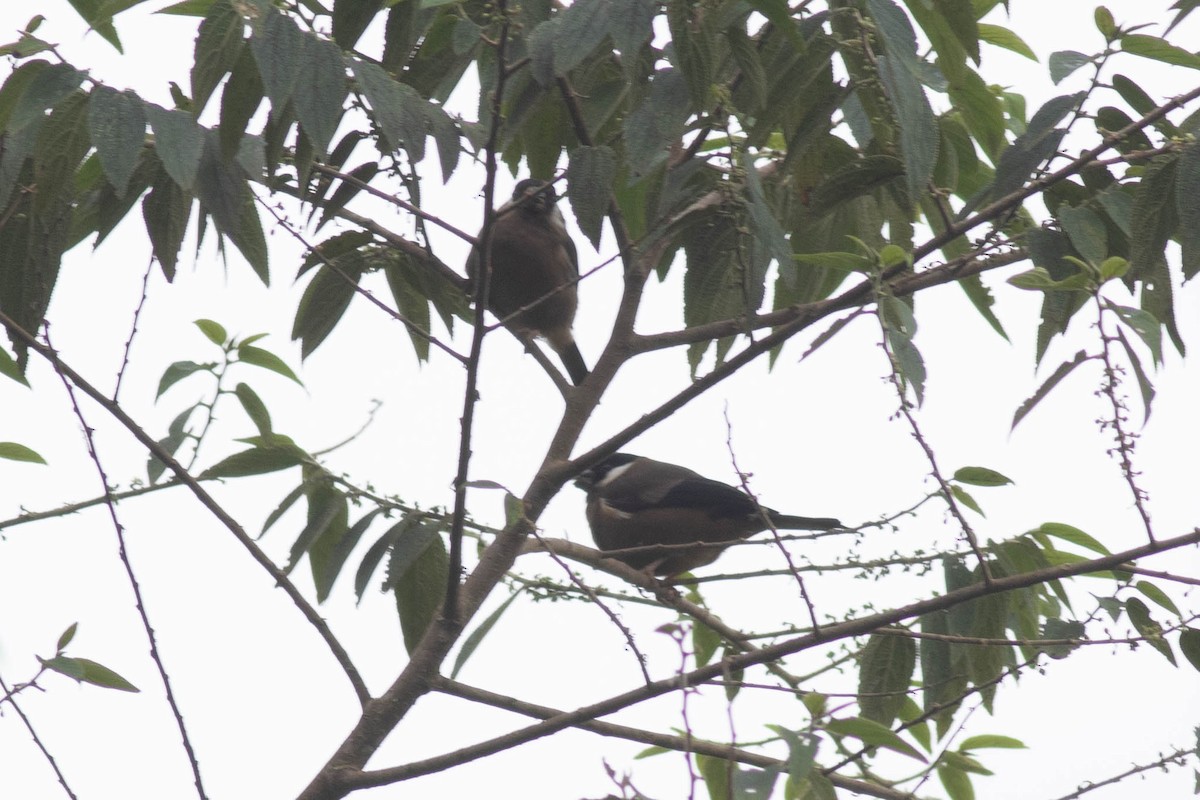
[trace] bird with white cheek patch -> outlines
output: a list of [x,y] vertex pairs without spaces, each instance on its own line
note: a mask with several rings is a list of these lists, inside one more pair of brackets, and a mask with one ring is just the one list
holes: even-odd
[[[588,376],[588,369],[574,341],[572,328],[577,306],[578,257],[575,246],[566,229],[553,187],[540,180],[526,179],[517,183],[511,199],[499,209],[491,231],[490,256],[491,271],[486,306],[526,343],[538,336],[545,338],[561,359],[573,383],[577,385]],[[467,272],[472,282],[478,279],[480,255],[477,245],[468,257]]]
[[685,467],[625,453],[616,453],[580,474],[574,483],[587,492],[587,518],[598,548],[601,552],[634,550],[611,555],[628,566],[667,578],[713,562],[732,543],[767,529],[826,530],[842,527],[838,519],[792,516],[758,505],[752,497],[734,487],[704,477]]

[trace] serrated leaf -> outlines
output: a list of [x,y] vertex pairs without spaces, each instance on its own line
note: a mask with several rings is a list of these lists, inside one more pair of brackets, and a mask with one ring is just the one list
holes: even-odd
[[203,371],[213,372],[216,365],[212,363],[201,364],[191,361],[177,361],[170,365],[164,372],[159,382],[155,398],[161,397],[166,390],[179,381],[192,374]]
[[591,54],[607,34],[610,21],[621,14],[612,0],[583,0],[583,2],[573,3],[560,12],[561,19],[554,30],[553,46],[555,75],[559,77],[565,76]]
[[0,459],[31,463],[47,464],[44,458],[34,450],[16,442],[0,442]]
[[80,86],[87,74],[65,64],[47,64],[43,61],[38,60],[22,66],[18,72],[27,82],[16,100],[8,117],[6,131],[10,134],[18,132],[28,125],[41,123],[47,109],[53,108]]
[[1108,255],[1107,246],[1107,236],[1104,223],[1096,213],[1085,207],[1075,207],[1064,205],[1057,208],[1056,215],[1074,248],[1087,261],[1095,265],[1102,263]]
[[96,149],[105,174],[119,197],[123,196],[133,173],[144,145],[147,122],[142,100],[130,90],[121,92],[99,85],[92,91],[89,106],[89,126],[92,142]]
[[200,115],[216,87],[236,62],[243,44],[243,18],[231,0],[218,0],[209,7],[199,27],[194,50],[194,65],[191,72],[191,90],[194,115]]
[[275,509],[272,510],[265,520],[259,535],[260,538],[290,509],[293,504],[303,496],[306,488],[303,483],[288,493]]
[[321,266],[307,287],[298,305],[292,331],[292,339],[301,341],[301,358],[307,358],[324,341],[344,315],[355,295],[357,286],[365,268],[365,264],[355,251],[349,251],[329,259],[332,266]]
[[906,184],[910,198],[917,199],[925,192],[937,160],[940,137],[932,109],[921,85],[914,74],[905,68],[894,64],[891,58],[879,57],[879,70],[882,84],[895,111],[900,128],[900,144],[905,164]]
[[870,636],[860,658],[858,687],[857,694],[862,716],[889,727],[898,714],[906,699],[916,664],[916,643],[904,633],[890,634],[875,633]]
[[1072,359],[1061,364],[1038,388],[1033,395],[1022,403],[1015,413],[1010,430],[1015,429],[1016,425],[1072,371],[1081,364],[1091,359],[1084,350],[1080,350]]
[[[1053,617],[1046,620],[1041,633],[1042,638],[1050,640],[1073,639],[1081,640],[1086,639],[1086,630],[1083,623],[1076,621],[1069,621]],[[1052,658],[1057,659],[1065,658],[1081,645],[1075,644],[1056,644],[1052,645],[1038,645],[1037,649]]]
[[270,98],[273,109],[272,117],[277,117],[292,98],[297,76],[301,70],[300,60],[304,57],[306,46],[305,36],[289,16],[272,10],[265,14],[251,40],[251,45],[266,94]]
[[145,109],[151,129],[155,137],[156,153],[170,177],[184,189],[191,190],[201,159],[204,143],[204,130],[190,113],[175,109],[168,110],[154,104],[146,104]]
[[295,81],[292,102],[299,122],[319,157],[324,157],[343,114],[343,104],[348,93],[346,70],[340,47],[332,42],[310,33],[302,35],[303,51]]
[[599,250],[599,242],[604,218],[608,211],[616,169],[616,154],[609,146],[579,147],[570,152],[567,173],[567,186],[572,209],[579,227],[595,248]]
[[874,721],[860,717],[848,718],[831,720],[825,728],[829,732],[838,735],[849,736],[860,739],[864,744],[882,747],[915,759],[925,764],[928,760],[918,751],[888,728]]
[[1135,375],[1143,401],[1144,413],[1143,425],[1147,423],[1151,410],[1151,405],[1156,393],[1154,388],[1145,371],[1136,353],[1124,335],[1123,330],[1118,327],[1117,336],[1125,351]]
[[216,132],[209,131],[206,136],[201,161],[201,168],[196,172],[195,191],[204,208],[211,216],[219,232],[230,239],[264,284],[269,284],[269,256],[254,197],[239,164],[226,162],[220,154],[220,145]]
[[968,466],[959,469],[953,474],[953,479],[959,482],[982,487],[991,487],[1012,484],[1012,480],[1000,473],[989,468]]
[[398,82],[377,66],[368,61],[355,60],[349,63],[354,71],[354,76],[366,97],[376,121],[392,149],[405,149],[413,162],[420,162],[425,156],[425,143],[426,133],[424,107],[428,104],[411,86]]
[[250,345],[243,344],[236,349],[240,361],[272,371],[292,380],[298,384],[303,385],[294,372],[277,356],[269,351]]
[[219,115],[219,133],[222,155],[227,159],[237,153],[248,124],[261,104],[264,96],[264,89],[251,48],[243,48],[237,61],[233,66],[222,93]]
[[481,622],[464,640],[454,662],[450,678],[454,679],[485,637],[520,594],[520,590],[514,592],[498,607]]

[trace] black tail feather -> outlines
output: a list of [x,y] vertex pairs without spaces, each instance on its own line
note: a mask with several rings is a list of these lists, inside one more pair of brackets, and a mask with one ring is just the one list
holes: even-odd
[[794,530],[827,530],[844,527],[839,520],[832,518],[814,518],[781,514],[777,512],[771,512],[769,516],[773,524],[778,528]]
[[560,351],[559,355],[573,384],[578,385],[588,376],[589,371],[574,341]]

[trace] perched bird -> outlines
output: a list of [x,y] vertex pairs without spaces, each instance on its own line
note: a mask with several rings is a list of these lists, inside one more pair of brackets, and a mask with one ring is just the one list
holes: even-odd
[[616,453],[580,474],[574,483],[588,493],[586,514],[597,546],[602,552],[641,548],[638,552],[620,553],[610,556],[637,569],[669,577],[713,562],[727,546],[771,527],[781,529],[826,530],[842,526],[837,519],[790,516],[758,505],[752,497],[729,485],[705,478],[688,468],[626,453]]
[[[491,267],[487,308],[500,319],[516,315],[506,323],[523,341],[538,336],[544,337],[562,360],[573,383],[580,384],[587,375],[588,370],[573,338],[572,327],[577,305],[578,258],[575,246],[566,229],[553,187],[540,180],[526,179],[517,183],[511,200],[499,209],[491,233],[490,257]],[[468,257],[467,272],[472,281],[477,280],[481,256],[477,245]]]

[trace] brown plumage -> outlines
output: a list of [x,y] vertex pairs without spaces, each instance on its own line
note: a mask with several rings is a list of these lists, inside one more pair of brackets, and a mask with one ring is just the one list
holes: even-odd
[[641,548],[638,552],[616,553],[610,556],[635,568],[669,577],[713,562],[730,544],[772,527],[779,529],[825,530],[840,527],[838,519],[789,516],[757,504],[752,497],[733,487],[704,477],[685,467],[619,452],[579,475],[575,484],[587,491],[587,517],[598,549],[605,552]]
[[[491,270],[487,308],[501,320],[515,314],[506,325],[524,341],[539,336],[545,338],[562,360],[573,383],[578,384],[587,376],[588,370],[574,341],[572,327],[577,305],[578,260],[575,246],[566,229],[553,187],[534,179],[525,179],[517,184],[511,200],[499,209],[492,228],[490,250]],[[467,272],[472,281],[476,280],[480,259],[478,248],[473,248],[467,263]]]

